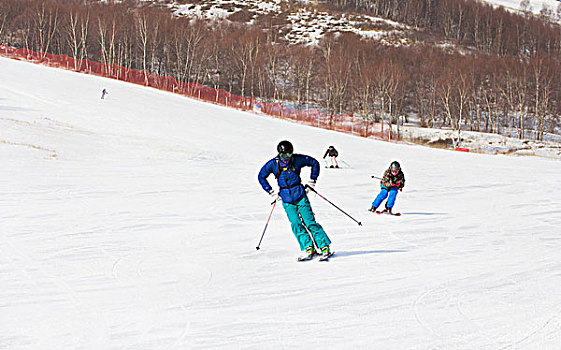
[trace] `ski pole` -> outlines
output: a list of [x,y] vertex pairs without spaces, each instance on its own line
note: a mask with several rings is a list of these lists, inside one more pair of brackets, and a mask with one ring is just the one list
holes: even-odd
[[274,201],[269,204],[273,205],[274,204],[281,199],[280,195],[277,195],[277,197]]
[[362,226],[362,223],[358,221],[351,216],[333,203],[326,198],[320,194],[313,188],[310,186],[306,184],[305,187],[309,188],[312,191],[332,205],[340,211],[346,215],[354,221],[360,226]]
[[371,177],[374,178],[381,180],[382,180],[382,178],[375,176],[372,175]]
[[262,241],[267,228],[270,220],[272,216],[274,210],[277,202],[277,200],[276,200],[272,203],[271,204],[273,205],[272,209],[265,226],[261,237],[257,247],[256,246],[256,250],[258,250],[260,249],[260,245]]

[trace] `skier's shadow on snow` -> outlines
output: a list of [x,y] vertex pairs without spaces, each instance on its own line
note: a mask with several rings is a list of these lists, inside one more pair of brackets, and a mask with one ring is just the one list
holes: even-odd
[[336,256],[351,256],[358,255],[377,254],[381,254],[396,253],[407,252],[407,250],[371,250],[369,251],[338,251],[336,252]]
[[442,213],[424,212],[404,212],[401,214],[408,215],[423,215],[427,216],[438,215],[445,215],[448,213]]

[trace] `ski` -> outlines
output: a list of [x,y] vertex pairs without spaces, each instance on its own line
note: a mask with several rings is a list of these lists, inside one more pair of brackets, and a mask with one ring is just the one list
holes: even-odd
[[311,256],[305,255],[298,257],[297,261],[300,262],[308,261],[312,260],[317,256],[318,258],[319,256],[318,261],[328,261],[330,257],[334,255],[334,252],[329,252],[331,253],[327,256],[324,256],[320,254],[315,254]]
[[328,256],[323,256],[322,254],[318,260],[319,261],[328,261],[330,257],[334,255],[336,253],[334,252],[330,252]]
[[313,258],[318,254],[315,254],[311,256],[307,255],[299,256],[297,259],[298,262],[309,261],[309,260],[313,260]]
[[385,214],[395,216],[401,216],[401,213],[392,213],[380,211],[376,211],[376,214]]

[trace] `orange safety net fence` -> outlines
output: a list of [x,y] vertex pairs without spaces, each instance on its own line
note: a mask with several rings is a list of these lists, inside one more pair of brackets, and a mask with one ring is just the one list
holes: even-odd
[[300,110],[288,108],[280,103],[263,102],[251,97],[243,97],[229,93],[223,89],[216,89],[196,83],[178,81],[174,78],[169,76],[161,76],[141,70],[127,68],[113,64],[107,64],[86,60],[75,59],[65,55],[57,55],[46,53],[39,53],[23,48],[17,49],[4,45],[0,45],[0,55],[10,58],[21,59],[54,67],[105,77],[156,88],[184,95],[213,103],[247,111],[251,110],[279,118],[293,121],[311,126],[353,134],[359,136],[386,140],[399,141],[395,134],[388,129],[384,130],[384,124],[366,121],[361,118],[355,118],[352,114],[336,115],[330,115],[315,109]]

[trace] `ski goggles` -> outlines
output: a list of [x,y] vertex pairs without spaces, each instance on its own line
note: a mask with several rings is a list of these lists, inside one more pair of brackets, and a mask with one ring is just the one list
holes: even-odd
[[393,175],[397,175],[399,172],[399,170],[392,170],[391,173]]
[[284,159],[288,159],[292,157],[293,154],[291,153],[279,153],[280,158]]

